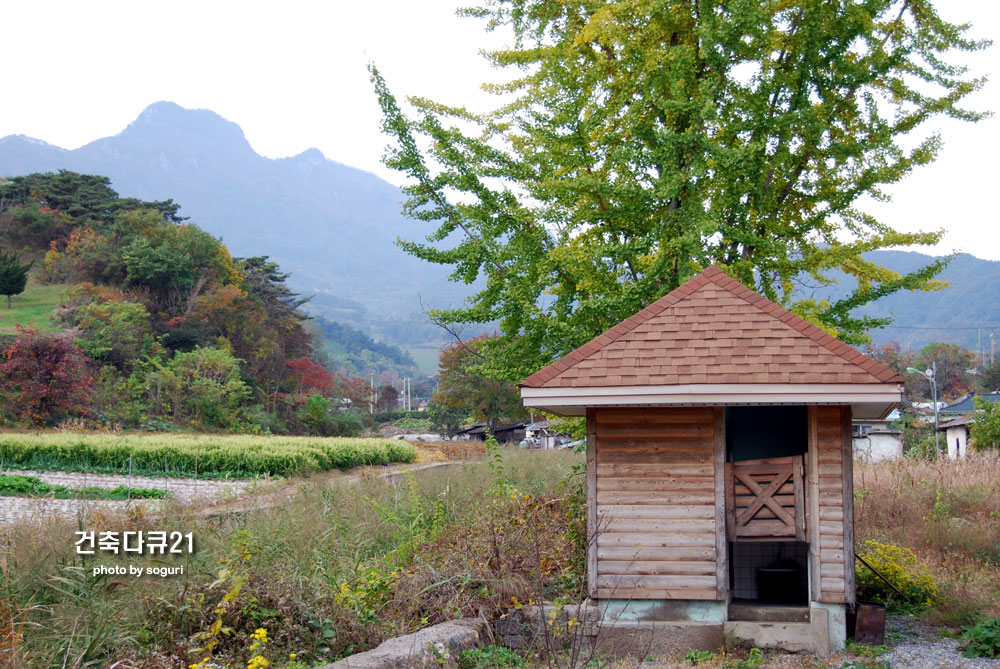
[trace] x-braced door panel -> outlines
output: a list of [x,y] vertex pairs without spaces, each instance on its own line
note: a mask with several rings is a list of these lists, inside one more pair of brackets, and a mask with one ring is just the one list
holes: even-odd
[[730,541],[779,539],[806,541],[805,504],[803,481],[803,465],[801,456],[786,457],[732,462],[726,463],[726,480],[727,488],[726,501],[727,533]]

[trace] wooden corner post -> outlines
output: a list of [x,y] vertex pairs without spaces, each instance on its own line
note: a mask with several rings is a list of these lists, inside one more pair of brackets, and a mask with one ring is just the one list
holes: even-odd
[[821,587],[821,578],[819,504],[819,462],[818,458],[819,440],[817,406],[808,405],[808,434],[806,504],[806,533],[809,543],[809,579],[811,600],[816,602],[821,601],[822,592]]
[[841,408],[841,454],[842,468],[844,559],[845,602],[852,608],[856,600],[855,548],[854,521],[853,451],[852,428],[852,407],[844,404]]
[[587,488],[587,547],[586,568],[588,596],[593,599],[597,597],[597,531],[597,449],[596,426],[596,408],[586,408],[586,466]]
[[716,566],[716,580],[717,600],[728,602],[730,598],[728,556],[727,507],[727,501],[726,452],[724,407],[714,407],[714,472],[715,506]]

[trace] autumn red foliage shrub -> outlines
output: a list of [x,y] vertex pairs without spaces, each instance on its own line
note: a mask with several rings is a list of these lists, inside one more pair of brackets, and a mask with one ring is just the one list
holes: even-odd
[[295,384],[297,393],[319,392],[325,394],[329,392],[334,386],[334,377],[320,364],[305,357],[291,360],[286,363],[287,367],[291,369],[290,376]]
[[89,360],[68,337],[40,333],[35,329],[18,327],[17,337],[0,355],[0,403],[8,410],[22,419],[35,425],[51,424],[66,416],[87,414],[86,404],[93,379],[88,370]]

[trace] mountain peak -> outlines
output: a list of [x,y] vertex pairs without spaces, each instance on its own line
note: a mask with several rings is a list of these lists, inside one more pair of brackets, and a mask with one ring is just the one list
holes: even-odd
[[194,121],[204,123],[226,124],[238,128],[238,125],[225,119],[215,112],[207,109],[188,109],[170,101],[159,101],[148,105],[130,125],[141,124],[175,124],[179,122],[190,122]]
[[226,119],[213,111],[205,109],[188,109],[170,101],[159,101],[149,105],[117,136],[122,138],[140,136],[162,138],[170,137],[171,142],[185,143],[186,139],[216,150],[223,149],[253,152],[240,126]]
[[0,144],[22,143],[28,145],[50,149],[55,149],[61,151],[66,151],[66,150],[39,139],[34,138],[23,134],[13,134],[4,137],[0,137]]
[[160,115],[179,114],[188,110],[171,101],[164,101],[151,102],[141,113],[138,118],[151,117]]
[[310,148],[293,157],[295,160],[307,162],[314,164],[327,162],[327,159],[323,153],[317,148]]

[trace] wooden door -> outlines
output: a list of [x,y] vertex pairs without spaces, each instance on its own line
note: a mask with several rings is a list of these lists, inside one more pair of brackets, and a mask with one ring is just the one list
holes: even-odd
[[803,462],[801,456],[786,457],[732,462],[726,463],[726,505],[727,533],[729,541],[764,540],[806,540],[805,504],[803,482]]

